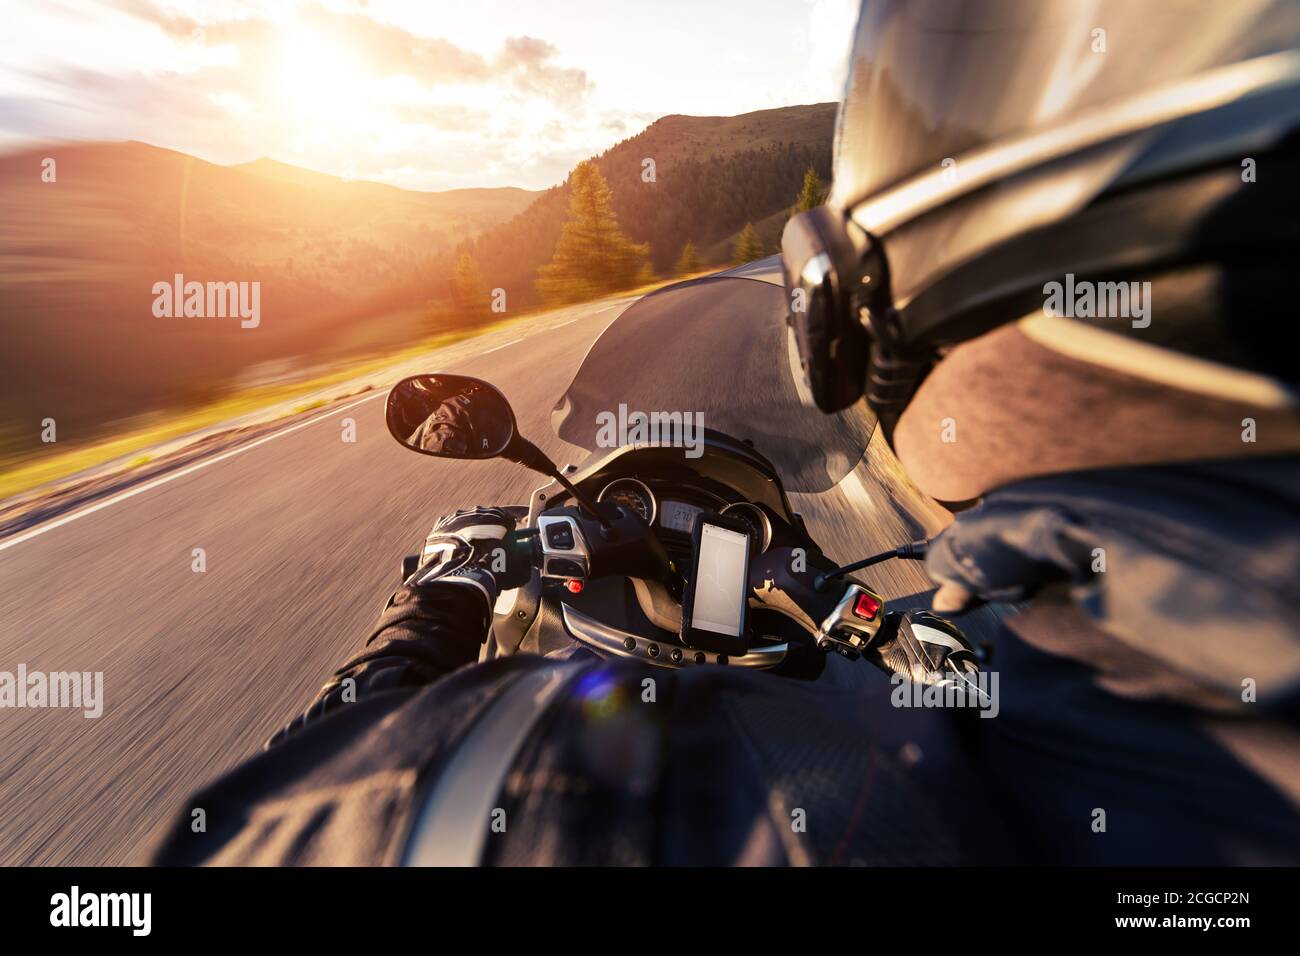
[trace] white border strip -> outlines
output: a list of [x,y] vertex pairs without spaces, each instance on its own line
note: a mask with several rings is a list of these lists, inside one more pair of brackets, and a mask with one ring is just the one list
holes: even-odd
[[265,436],[261,438],[146,482],[45,523],[0,541],[1,552],[86,516],[215,464],[244,453],[266,443],[335,416],[365,403],[387,395],[387,390],[377,390],[374,394]]

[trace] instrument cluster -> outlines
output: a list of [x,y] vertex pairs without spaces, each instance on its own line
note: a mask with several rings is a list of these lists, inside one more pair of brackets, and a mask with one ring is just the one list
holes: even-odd
[[726,501],[714,494],[693,488],[661,484],[661,493],[657,494],[648,483],[637,478],[621,477],[608,482],[597,495],[597,501],[617,504],[637,514],[656,530],[689,537],[696,518],[702,512],[713,511],[727,515],[743,523],[756,543],[755,553],[761,553],[771,545],[773,534],[772,521],[763,507],[748,501]]

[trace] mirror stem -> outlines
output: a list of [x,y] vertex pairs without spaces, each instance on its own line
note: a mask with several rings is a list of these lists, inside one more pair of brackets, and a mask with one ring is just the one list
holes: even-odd
[[929,540],[922,539],[904,544],[894,549],[848,564],[825,573],[818,574],[814,582],[816,590],[824,592],[833,580],[846,574],[895,558],[915,560],[924,560],[928,552]]
[[573,497],[577,504],[599,523],[602,529],[608,530],[610,526],[608,522],[601,514],[595,502],[577,488],[563,476],[553,461],[533,443],[516,434],[510,445],[503,453],[503,457],[521,464],[553,479]]
[[553,468],[548,474],[573,496],[577,503],[597,521],[603,530],[609,530],[610,526],[608,520],[601,515],[596,503],[590,500],[587,495],[580,491],[560,473],[558,469]]

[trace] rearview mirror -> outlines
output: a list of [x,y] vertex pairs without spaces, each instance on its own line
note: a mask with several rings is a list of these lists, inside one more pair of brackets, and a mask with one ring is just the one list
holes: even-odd
[[486,382],[472,377],[443,374],[410,376],[397,383],[389,393],[386,410],[386,420],[390,433],[402,444],[415,451],[434,456],[461,459],[487,459],[499,456],[510,445],[516,434],[516,422],[512,408],[499,390]]

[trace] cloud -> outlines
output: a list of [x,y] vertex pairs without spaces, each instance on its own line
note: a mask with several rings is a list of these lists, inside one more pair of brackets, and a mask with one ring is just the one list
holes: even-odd
[[442,38],[417,36],[396,26],[377,21],[365,15],[342,13],[313,7],[298,15],[299,29],[312,30],[355,52],[368,70],[383,75],[403,74],[412,76],[427,85],[492,81],[493,67],[480,54],[465,50]]
[[[0,127],[8,133],[27,131],[37,136],[68,139],[121,139],[144,138],[161,127],[172,125],[196,128],[209,123],[225,124],[227,113],[209,99],[194,96],[192,91],[179,88],[165,77],[142,75],[122,76],[79,67],[57,71],[32,71],[28,75],[47,90],[47,94],[39,103],[39,110],[0,110]],[[31,122],[38,112],[39,122]]]
[[310,32],[349,52],[367,71],[380,76],[408,75],[427,86],[473,83],[491,84],[508,78],[519,89],[570,100],[587,92],[592,84],[583,70],[555,66],[559,50],[550,42],[530,36],[507,37],[499,54],[491,59],[439,37],[418,35],[393,24],[381,22],[364,13],[338,10],[316,5],[302,6],[289,18],[275,18],[268,15],[239,16],[204,22],[148,0],[126,0],[123,10],[162,29],[178,41],[197,41],[209,47],[229,45],[239,49],[241,63],[253,67],[264,67],[277,56],[285,33]]
[[158,26],[168,35],[177,38],[191,37],[202,25],[201,21],[187,15],[176,8],[148,0],[117,0],[109,5],[118,10],[135,18]]
[[556,67],[551,62],[559,51],[547,41],[527,36],[507,38],[502,52],[497,61],[499,68],[512,79],[517,89],[527,92],[540,94],[552,102],[568,106],[575,105],[591,92],[593,85],[585,72],[579,69]]
[[395,109],[396,116],[404,122],[451,132],[481,132],[489,127],[492,115],[490,110],[471,107],[456,103],[436,104],[404,104]]
[[[608,147],[611,130],[626,133],[629,114],[592,108],[594,84],[587,72],[564,62],[560,47],[536,35],[504,36],[497,47],[476,50],[381,19],[362,5],[316,2],[234,2],[218,5],[180,0],[117,0],[107,5],[89,0],[64,0],[67,27],[83,35],[80,48],[49,43],[38,58],[0,61],[0,72],[22,77],[24,96],[10,94],[0,124],[0,139],[9,144],[34,139],[139,139],[221,162],[244,162],[263,155],[325,171],[422,188],[511,183],[538,189],[562,181],[573,163]],[[98,34],[118,52],[113,56],[100,52]]]

